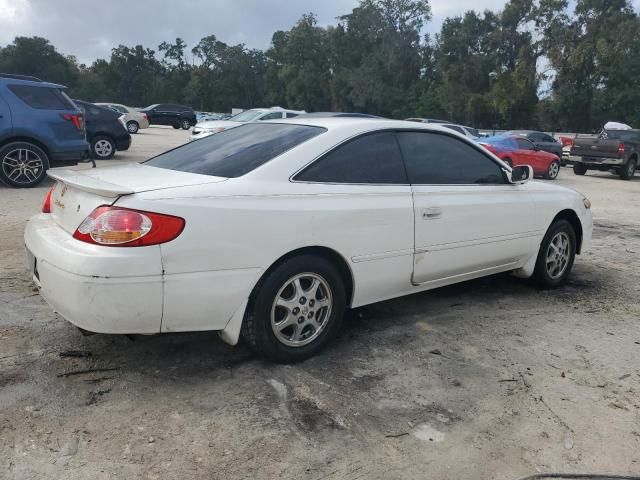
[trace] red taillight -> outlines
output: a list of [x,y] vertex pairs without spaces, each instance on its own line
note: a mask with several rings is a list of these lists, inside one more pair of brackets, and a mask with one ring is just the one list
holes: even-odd
[[620,157],[623,157],[625,152],[625,147],[624,143],[620,142],[617,149],[617,152]]
[[41,211],[43,212],[41,213],[51,213],[51,203],[52,195],[56,185],[54,184],[48,191],[44,198]]
[[84,128],[84,119],[82,115],[78,114],[62,114],[63,119],[71,122],[75,125],[78,130],[83,130]]
[[144,114],[143,115],[146,120],[148,120],[148,116],[146,113]]
[[562,145],[565,146],[573,146],[573,138],[562,136],[560,138],[559,136]]
[[99,206],[80,224],[72,237],[87,243],[109,246],[139,247],[159,244],[168,242],[180,235],[185,225],[185,220],[175,216],[108,206]]

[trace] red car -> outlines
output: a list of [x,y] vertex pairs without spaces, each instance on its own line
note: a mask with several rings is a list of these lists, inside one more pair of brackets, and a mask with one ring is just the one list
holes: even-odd
[[535,176],[539,176],[549,179],[553,179],[557,178],[560,168],[560,160],[557,155],[540,150],[530,141],[526,138],[519,136],[493,136],[495,137],[482,138],[478,140],[480,144],[511,166],[530,165],[533,169]]

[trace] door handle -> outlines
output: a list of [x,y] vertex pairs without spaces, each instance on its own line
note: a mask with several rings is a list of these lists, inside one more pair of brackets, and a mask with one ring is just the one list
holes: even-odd
[[421,213],[424,220],[436,219],[441,217],[442,215],[442,209],[439,207],[430,207],[428,208],[424,208]]

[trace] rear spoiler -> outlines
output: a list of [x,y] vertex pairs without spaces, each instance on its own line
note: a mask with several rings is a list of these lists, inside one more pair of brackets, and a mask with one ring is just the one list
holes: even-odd
[[135,193],[133,189],[101,180],[97,178],[84,175],[81,170],[77,171],[61,168],[55,168],[47,171],[48,176],[69,186],[101,196],[114,198],[123,195],[127,195]]

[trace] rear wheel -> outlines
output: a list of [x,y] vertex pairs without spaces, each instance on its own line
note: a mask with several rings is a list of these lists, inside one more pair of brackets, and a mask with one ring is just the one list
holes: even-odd
[[560,169],[560,162],[557,160],[555,160],[551,162],[545,175],[545,178],[551,180],[556,179],[559,173]]
[[43,180],[49,167],[49,162],[47,154],[39,147],[29,142],[12,142],[0,148],[0,180],[11,186],[21,188],[27,188],[36,186]]
[[132,120],[132,121],[127,122],[127,129],[130,134],[134,134],[138,132],[139,128],[139,124],[135,121]]
[[112,158],[115,154],[116,150],[116,146],[114,141],[110,137],[104,136],[95,136],[91,141],[91,149],[95,159],[102,160],[107,160]]
[[579,175],[585,175],[588,169],[586,166],[580,163],[576,163],[573,167],[574,174]]
[[191,126],[191,122],[190,121],[185,119],[181,122],[181,126],[183,130],[189,130]]
[[322,258],[310,255],[302,255],[287,260],[274,268],[260,283],[252,295],[243,327],[243,337],[255,353],[262,357],[276,362],[291,363],[302,361],[314,355],[327,345],[340,328],[346,304],[345,295],[345,288],[339,272],[330,262]]
[[555,288],[560,286],[565,283],[570,273],[574,263],[576,248],[576,236],[574,228],[568,221],[562,219],[553,223],[545,235],[541,244],[533,277],[538,284],[544,288]]
[[629,159],[625,165],[621,167],[620,171],[620,175],[623,180],[630,180],[634,177],[637,166],[637,161],[634,157]]

